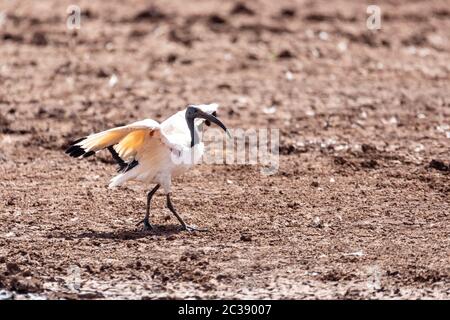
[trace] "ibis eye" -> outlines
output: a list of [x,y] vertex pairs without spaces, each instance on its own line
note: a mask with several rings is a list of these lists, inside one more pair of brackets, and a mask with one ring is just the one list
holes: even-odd
[[217,112],[215,111],[213,111],[212,114],[214,117],[217,117]]

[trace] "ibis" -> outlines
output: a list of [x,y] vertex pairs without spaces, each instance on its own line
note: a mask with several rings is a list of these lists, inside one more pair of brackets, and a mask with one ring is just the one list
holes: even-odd
[[109,186],[111,188],[123,185],[126,181],[135,180],[154,187],[147,193],[147,200],[145,218],[137,224],[143,224],[144,230],[151,230],[155,227],[150,223],[150,205],[152,198],[161,186],[164,191],[167,207],[176,217],[185,231],[207,231],[195,226],[186,224],[174,207],[171,198],[171,186],[173,178],[185,172],[195,164],[199,162],[204,152],[204,145],[201,141],[203,130],[212,123],[216,124],[229,134],[227,128],[217,117],[218,104],[214,104],[189,105],[183,110],[176,113],[161,123],[151,119],[147,119],[86,136],[73,142],[65,152],[72,157],[79,158],[87,158],[104,149],[108,150],[118,165],[118,175],[111,179]]

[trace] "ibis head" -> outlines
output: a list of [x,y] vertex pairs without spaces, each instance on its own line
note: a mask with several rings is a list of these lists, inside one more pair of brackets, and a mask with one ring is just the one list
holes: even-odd
[[185,116],[188,127],[190,131],[191,137],[191,147],[193,147],[199,140],[195,129],[194,124],[195,119],[200,118],[206,120],[205,123],[208,127],[212,123],[216,124],[220,127],[226,132],[228,132],[226,127],[216,116],[215,110],[210,113],[204,111],[197,107],[193,105],[189,105],[186,110]]

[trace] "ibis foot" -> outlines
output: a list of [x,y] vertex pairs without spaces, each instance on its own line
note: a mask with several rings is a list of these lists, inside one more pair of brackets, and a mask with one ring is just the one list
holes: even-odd
[[154,230],[154,227],[150,224],[148,220],[144,219],[143,220],[137,223],[136,226],[140,226],[138,225],[143,224],[142,231],[149,231]]
[[148,221],[144,221],[143,231],[149,231],[154,230],[154,228]]
[[208,229],[203,228],[199,228],[193,225],[185,225],[181,227],[186,231],[191,232],[199,231],[200,232],[208,232]]

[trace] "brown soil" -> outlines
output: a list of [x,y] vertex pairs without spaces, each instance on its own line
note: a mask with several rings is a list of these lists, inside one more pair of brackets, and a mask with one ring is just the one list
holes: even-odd
[[[153,1],[150,8],[146,1],[77,1],[83,12],[80,31],[66,29],[66,9],[73,1],[48,0],[44,1],[1,1],[0,9],[8,14],[0,30],[0,286],[0,299],[15,291],[18,298],[450,298],[450,154],[450,9],[448,1],[377,1],[383,12],[382,30],[369,32],[366,27],[366,4],[360,1],[268,1],[253,1],[237,7],[235,1]],[[157,232],[141,232],[135,225],[143,216],[147,186],[134,184],[112,191],[106,187],[116,168],[107,154],[83,162],[66,156],[63,151],[68,142],[83,135],[147,117],[160,121],[190,103],[218,102],[222,106],[220,117],[228,126],[238,128],[277,128],[281,129],[280,170],[273,176],[263,176],[258,166],[200,165],[174,182],[174,203],[188,222],[210,229],[209,233],[183,233],[165,206],[162,193],[155,198],[152,221],[159,226]],[[79,270],[80,289],[72,287],[73,272]],[[266,114],[262,110],[276,105],[276,113]],[[117,75],[117,85],[109,86],[111,75]]]

